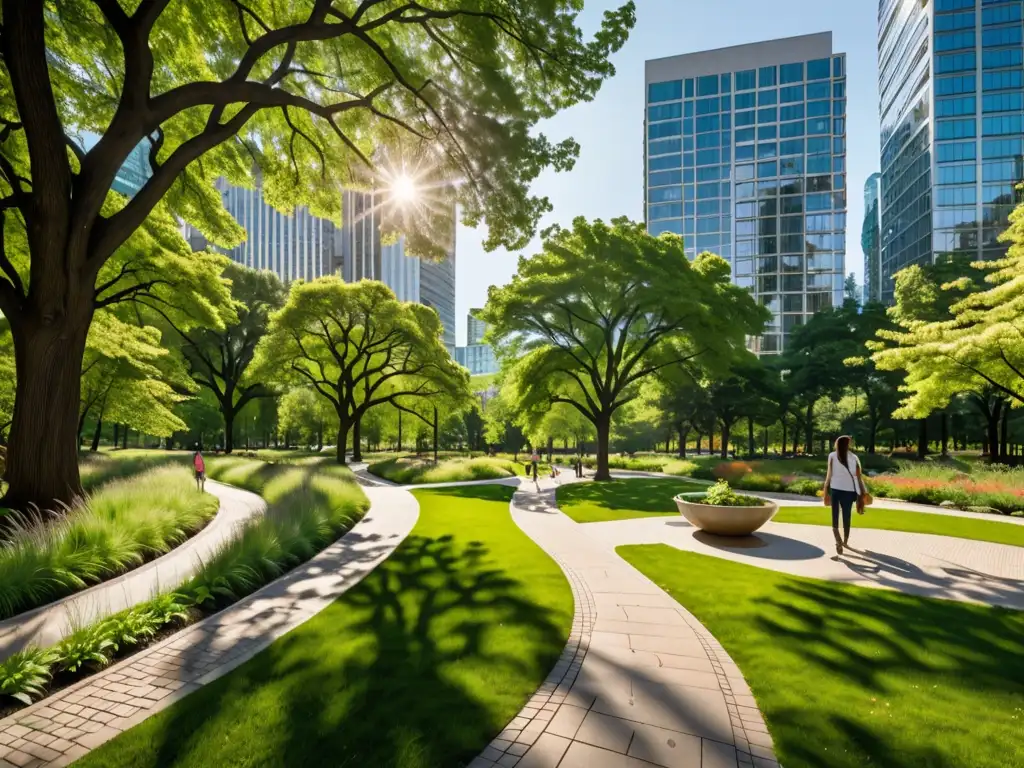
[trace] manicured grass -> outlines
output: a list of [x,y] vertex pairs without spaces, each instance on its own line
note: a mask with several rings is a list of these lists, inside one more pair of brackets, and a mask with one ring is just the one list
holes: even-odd
[[431,460],[412,457],[405,457],[386,460],[372,464],[367,468],[370,473],[399,484],[424,484],[506,478],[515,476],[522,473],[522,468],[511,461],[489,457],[440,459],[436,465]]
[[862,768],[867,765],[894,768],[1000,768],[1024,765],[1024,640],[1024,613],[796,577],[661,545],[619,547],[618,552],[683,604],[715,635],[742,670],[766,718],[781,764],[789,768]]
[[642,478],[599,482],[590,482],[569,484],[558,487],[556,499],[560,510],[577,522],[586,523],[646,517],[679,515],[673,500],[674,496],[681,493],[707,490],[707,485],[669,479]]
[[[864,515],[855,515],[853,522],[854,527],[933,534],[1019,546],[1024,547],[1024,526],[992,520],[984,520],[910,511],[873,507],[868,507]],[[777,522],[831,526],[831,510],[821,506],[801,506],[797,507],[781,507],[772,521]]]
[[50,522],[26,522],[25,527],[17,526],[0,546],[0,620],[32,609],[118,575],[173,549],[205,526],[218,510],[217,498],[197,491],[190,471],[182,467],[161,467],[131,478],[108,483],[89,497],[84,504]]
[[573,611],[571,592],[558,566],[514,525],[507,506],[513,490],[499,485],[416,491],[421,517],[410,536],[389,558],[342,598],[243,666],[114,739],[76,763],[83,768],[116,768],[303,765],[318,766],[428,768],[465,765],[507,724],[548,673],[568,637]]

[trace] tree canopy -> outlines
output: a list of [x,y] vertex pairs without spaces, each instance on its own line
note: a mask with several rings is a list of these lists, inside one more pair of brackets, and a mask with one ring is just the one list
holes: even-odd
[[518,271],[508,285],[491,288],[483,316],[496,343],[515,343],[518,360],[509,371],[518,410],[528,410],[540,404],[566,403],[575,408],[594,425],[598,444],[598,479],[608,479],[608,444],[613,413],[636,394],[637,385],[648,375],[667,367],[698,359],[704,369],[723,371],[744,345],[746,335],[758,333],[766,321],[768,311],[756,304],[746,291],[731,284],[729,263],[706,252],[690,263],[678,236],[651,237],[643,225],[620,218],[608,223],[577,218],[570,229],[554,228],[547,233],[540,254],[519,260]]
[[337,461],[344,463],[349,431],[356,429],[355,452],[358,460],[359,423],[367,411],[386,402],[423,416],[412,407],[425,399],[465,401],[469,396],[469,379],[467,371],[453,361],[441,340],[441,325],[436,311],[421,304],[399,301],[389,287],[374,281],[347,283],[332,275],[308,283],[294,282],[285,306],[271,315],[270,329],[257,348],[255,365],[259,376],[285,384],[311,386],[334,407],[338,420]]
[[[456,200],[467,225],[487,225],[487,247],[521,247],[551,204],[529,193],[529,185],[545,168],[570,169],[579,149],[571,139],[553,141],[534,129],[540,121],[593,96],[613,70],[608,57],[624,43],[636,16],[633,2],[607,12],[594,39],[585,40],[577,27],[579,0],[254,0],[250,2],[195,0],[2,0],[0,92],[0,312],[11,322],[18,378],[6,476],[10,484],[4,503],[69,501],[81,491],[74,442],[82,361],[92,314],[105,303],[163,287],[128,266],[151,240],[161,247],[151,253],[162,263],[165,235],[179,219],[193,225],[217,246],[233,246],[244,233],[223,207],[215,181],[253,187],[258,177],[264,198],[285,210],[304,203],[315,214],[339,219],[342,186],[386,186],[389,178],[411,176],[434,197],[425,214],[388,206],[384,234],[403,233],[411,253],[440,256],[449,245]],[[139,150],[148,158],[147,176],[130,199],[110,190],[128,157]],[[88,148],[77,137],[88,132],[100,137]]]

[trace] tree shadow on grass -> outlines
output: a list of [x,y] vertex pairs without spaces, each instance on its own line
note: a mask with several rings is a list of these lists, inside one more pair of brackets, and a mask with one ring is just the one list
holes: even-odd
[[[771,706],[765,713],[786,765],[823,766],[822,745],[829,745],[828,766],[858,766],[954,768],[969,765],[990,765],[993,751],[1001,755],[999,765],[1016,764],[1011,756],[1019,748],[1020,730],[1012,727],[1013,708],[1024,706],[1024,618],[1019,612],[944,601],[926,600],[879,590],[853,589],[802,579],[787,579],[768,597],[756,600],[752,626],[780,647],[797,649],[807,677],[823,680],[822,690],[832,687],[849,695],[843,701],[828,700],[829,706]],[[968,757],[978,738],[985,740],[986,763]],[[974,716],[983,718],[988,729],[983,735],[975,730]],[[901,718],[894,727],[889,718]],[[749,670],[756,681],[758,671]],[[842,754],[832,754],[838,745]]]
[[[567,617],[536,603],[521,575],[503,566],[503,552],[493,537],[488,543],[458,532],[437,537],[409,536],[389,558],[331,606],[232,673],[208,685],[123,737],[110,745],[94,765],[213,766],[250,765],[432,768],[465,765],[507,724],[560,656],[568,630]],[[512,489],[480,486],[445,489],[452,496],[508,501]]]

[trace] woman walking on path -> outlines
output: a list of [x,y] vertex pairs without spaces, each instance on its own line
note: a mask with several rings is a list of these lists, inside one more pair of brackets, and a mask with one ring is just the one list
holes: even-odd
[[[850,451],[851,437],[842,435],[836,440],[834,450],[828,457],[828,464],[824,490],[824,505],[831,506],[833,531],[835,537],[837,554],[842,555],[844,546],[848,546],[851,523],[852,507],[856,504],[858,513],[863,514],[864,487],[861,472],[861,467],[858,457]],[[839,536],[839,513],[842,512],[843,536]]]
[[205,463],[200,448],[197,446],[193,456],[193,464],[197,486],[197,490],[203,491],[205,484]]

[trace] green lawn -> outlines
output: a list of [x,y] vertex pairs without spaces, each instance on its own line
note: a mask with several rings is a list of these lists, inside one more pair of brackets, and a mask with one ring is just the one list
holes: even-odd
[[688,608],[720,641],[743,672],[767,720],[780,763],[788,768],[864,768],[1006,768],[1024,764],[1024,612],[908,596],[893,592],[796,577],[660,545],[619,547],[618,552]]
[[557,491],[557,503],[561,511],[577,522],[585,523],[658,516],[679,515],[672,498],[680,493],[706,490],[707,485],[669,479],[656,479],[644,478],[595,482],[574,483],[560,486]]
[[[1006,544],[1024,547],[1024,526],[1017,524],[911,511],[871,507],[867,508],[863,516],[854,514],[853,527],[933,534]],[[801,506],[797,507],[781,507],[774,519],[775,522],[794,523],[831,526],[831,510],[822,506]]]
[[571,592],[558,566],[522,533],[508,515],[511,489],[495,485],[417,491],[421,517],[410,537],[381,566],[339,600],[243,666],[89,754],[76,765],[86,768],[169,766],[319,766],[428,768],[465,765],[508,723],[548,673],[568,637],[573,611]]

